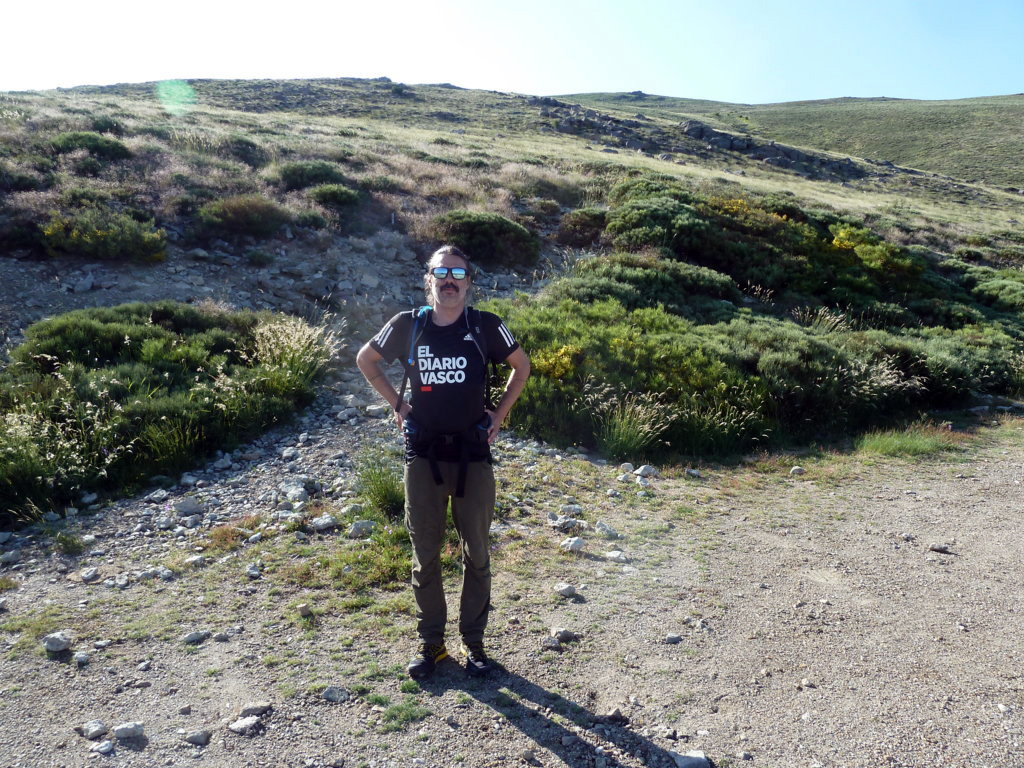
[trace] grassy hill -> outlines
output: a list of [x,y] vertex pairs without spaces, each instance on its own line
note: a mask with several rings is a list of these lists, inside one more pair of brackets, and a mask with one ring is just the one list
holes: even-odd
[[711,122],[727,130],[758,135],[786,143],[879,160],[950,176],[965,181],[1024,189],[1024,136],[1019,129],[1024,117],[1024,94],[943,101],[927,101],[881,98],[849,98],[755,105],[683,99],[649,95],[612,93],[571,95],[563,98],[596,108],[636,111],[665,120],[683,120],[694,117]]
[[[533,270],[544,257],[562,267],[541,293],[495,304],[534,359],[534,375],[513,415],[514,426],[554,442],[595,445],[610,456],[717,454],[833,437],[985,397],[1020,394],[1024,383],[1024,196],[993,185],[891,165],[889,149],[870,159],[835,154],[794,134],[790,144],[754,124],[798,125],[800,108],[837,124],[857,124],[842,114],[891,109],[911,123],[922,115],[905,102],[840,102],[743,108],[634,94],[591,95],[585,102],[376,80],[339,79],[302,81],[197,81],[168,85],[136,84],[0,95],[0,256],[137,261],[184,258],[189,249],[212,245],[259,269],[291,235],[315,244],[392,227],[401,230],[423,255],[444,240],[462,245],[487,269]],[[122,330],[78,316],[59,322],[60,336],[46,355],[14,350],[21,367],[0,382],[0,456],[32,456],[26,423],[40,434],[64,435],[69,412],[102,421],[119,410],[103,400],[81,409],[43,408],[24,392],[50,391],[59,373],[84,403],[96,398],[87,383],[106,374],[60,351],[95,346],[90,334],[123,340]],[[1007,140],[1007,132],[977,120],[977,139],[962,141],[964,159],[994,168],[991,147]],[[139,361],[117,358],[126,391],[147,391],[151,381]],[[211,348],[218,355],[250,343],[228,328]],[[190,417],[186,430],[195,444],[211,445],[207,423]],[[84,434],[128,435],[118,425],[88,422]],[[929,138],[939,144],[962,123],[952,123]],[[145,363],[163,366],[161,347],[152,346]],[[196,394],[181,392],[169,399],[180,405]],[[87,486],[108,482],[98,475],[81,480]],[[24,477],[41,476],[25,463]],[[186,416],[166,413],[172,425]]]

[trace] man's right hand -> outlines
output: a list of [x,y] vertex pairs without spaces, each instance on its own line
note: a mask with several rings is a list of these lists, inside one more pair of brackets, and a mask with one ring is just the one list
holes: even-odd
[[399,431],[402,431],[405,417],[412,411],[411,406],[407,401],[403,401],[399,408],[395,413],[395,421]]

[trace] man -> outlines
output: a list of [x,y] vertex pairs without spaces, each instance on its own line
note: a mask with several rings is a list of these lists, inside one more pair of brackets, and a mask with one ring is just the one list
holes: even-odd
[[[455,246],[443,246],[430,257],[424,283],[429,306],[396,315],[357,354],[357,365],[370,384],[395,409],[395,418],[406,439],[405,493],[406,521],[413,547],[412,583],[416,600],[420,651],[407,667],[411,678],[427,678],[447,653],[444,639],[447,611],[439,562],[449,501],[461,544],[464,570],[459,627],[468,673],[485,675],[491,667],[482,642],[490,605],[489,531],[496,495],[489,447],[526,383],[530,370],[529,360],[498,316],[466,307],[471,283],[469,259]],[[485,402],[489,361],[506,363],[513,369],[495,406]],[[385,375],[380,364],[400,358],[406,371],[399,393]],[[411,403],[403,399],[407,379],[411,385]]]

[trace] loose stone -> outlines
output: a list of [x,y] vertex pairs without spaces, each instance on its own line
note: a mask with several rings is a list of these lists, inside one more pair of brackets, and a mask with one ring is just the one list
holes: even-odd
[[194,645],[200,644],[210,637],[212,633],[206,629],[201,631],[194,631],[187,634],[181,639],[185,644]]
[[242,707],[239,713],[239,717],[244,718],[252,716],[261,716],[272,709],[272,703],[265,701],[250,703]]
[[347,689],[337,686],[328,686],[322,693],[322,697],[329,702],[338,703],[346,701],[350,698],[350,694]]
[[75,662],[78,667],[82,667],[86,666],[89,662],[91,658],[90,654],[84,651],[79,651],[74,654],[73,658]]
[[73,637],[69,631],[59,631],[43,637],[43,646],[46,651],[53,653],[58,653],[67,650],[73,644]]
[[98,567],[90,567],[82,570],[80,574],[83,582],[90,583],[99,579],[100,575]]
[[130,721],[116,726],[111,730],[114,737],[120,740],[133,739],[141,738],[144,734],[144,728],[143,723],[135,721]]
[[581,552],[585,546],[585,540],[580,537],[570,537],[561,542],[560,547],[563,551],[572,552]]
[[633,471],[633,474],[643,478],[657,477],[659,473],[655,467],[651,465],[644,465]]
[[184,740],[188,743],[198,746],[205,746],[209,744],[212,734],[211,730],[200,730],[188,733],[184,736]]
[[114,749],[114,743],[110,740],[105,740],[91,747],[90,751],[105,755],[110,754]]
[[311,525],[315,531],[322,532],[333,529],[338,527],[339,523],[331,514],[326,514],[314,519],[311,523]]
[[108,728],[101,720],[91,720],[82,725],[80,729],[81,735],[88,740],[95,740],[107,733]]
[[605,553],[605,558],[609,561],[622,564],[630,562],[629,558],[622,551],[614,550]]
[[568,583],[561,582],[554,586],[554,591],[562,597],[570,598],[576,596],[577,594],[576,588],[572,585]]
[[237,734],[245,734],[255,727],[259,721],[259,717],[255,716],[249,716],[237,720],[229,725],[228,729]]
[[352,523],[347,532],[347,537],[351,539],[356,539],[367,538],[372,534],[376,527],[376,523],[371,520],[361,520]]

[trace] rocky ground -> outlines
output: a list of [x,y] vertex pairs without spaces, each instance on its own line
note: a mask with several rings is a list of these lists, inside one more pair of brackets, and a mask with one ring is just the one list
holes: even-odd
[[[497,451],[500,492],[493,542],[495,584],[488,646],[503,668],[484,681],[468,678],[454,655],[423,685],[407,681],[401,669],[416,647],[409,588],[357,595],[320,563],[358,543],[358,532],[323,518],[349,519],[356,494],[353,462],[370,447],[395,444],[394,428],[351,369],[341,371],[303,417],[162,487],[122,500],[84,499],[70,519],[0,534],[0,718],[0,766],[560,766],[585,767],[703,765],[898,767],[937,766],[1024,767],[1021,722],[1024,693],[1021,483],[1024,478],[1024,425],[1013,419],[982,423],[957,453],[915,462],[840,454],[757,457],[738,467],[662,467],[645,479],[626,468],[505,435]],[[155,267],[151,297],[143,279],[117,272],[115,287],[74,290],[84,270],[2,259],[4,297],[20,296],[13,325],[69,306],[172,295],[215,285],[226,266],[180,259]],[[217,548],[212,532],[227,523],[246,532],[241,548]],[[449,589],[452,618],[457,614],[457,585]],[[377,305],[370,326],[392,309]]]

